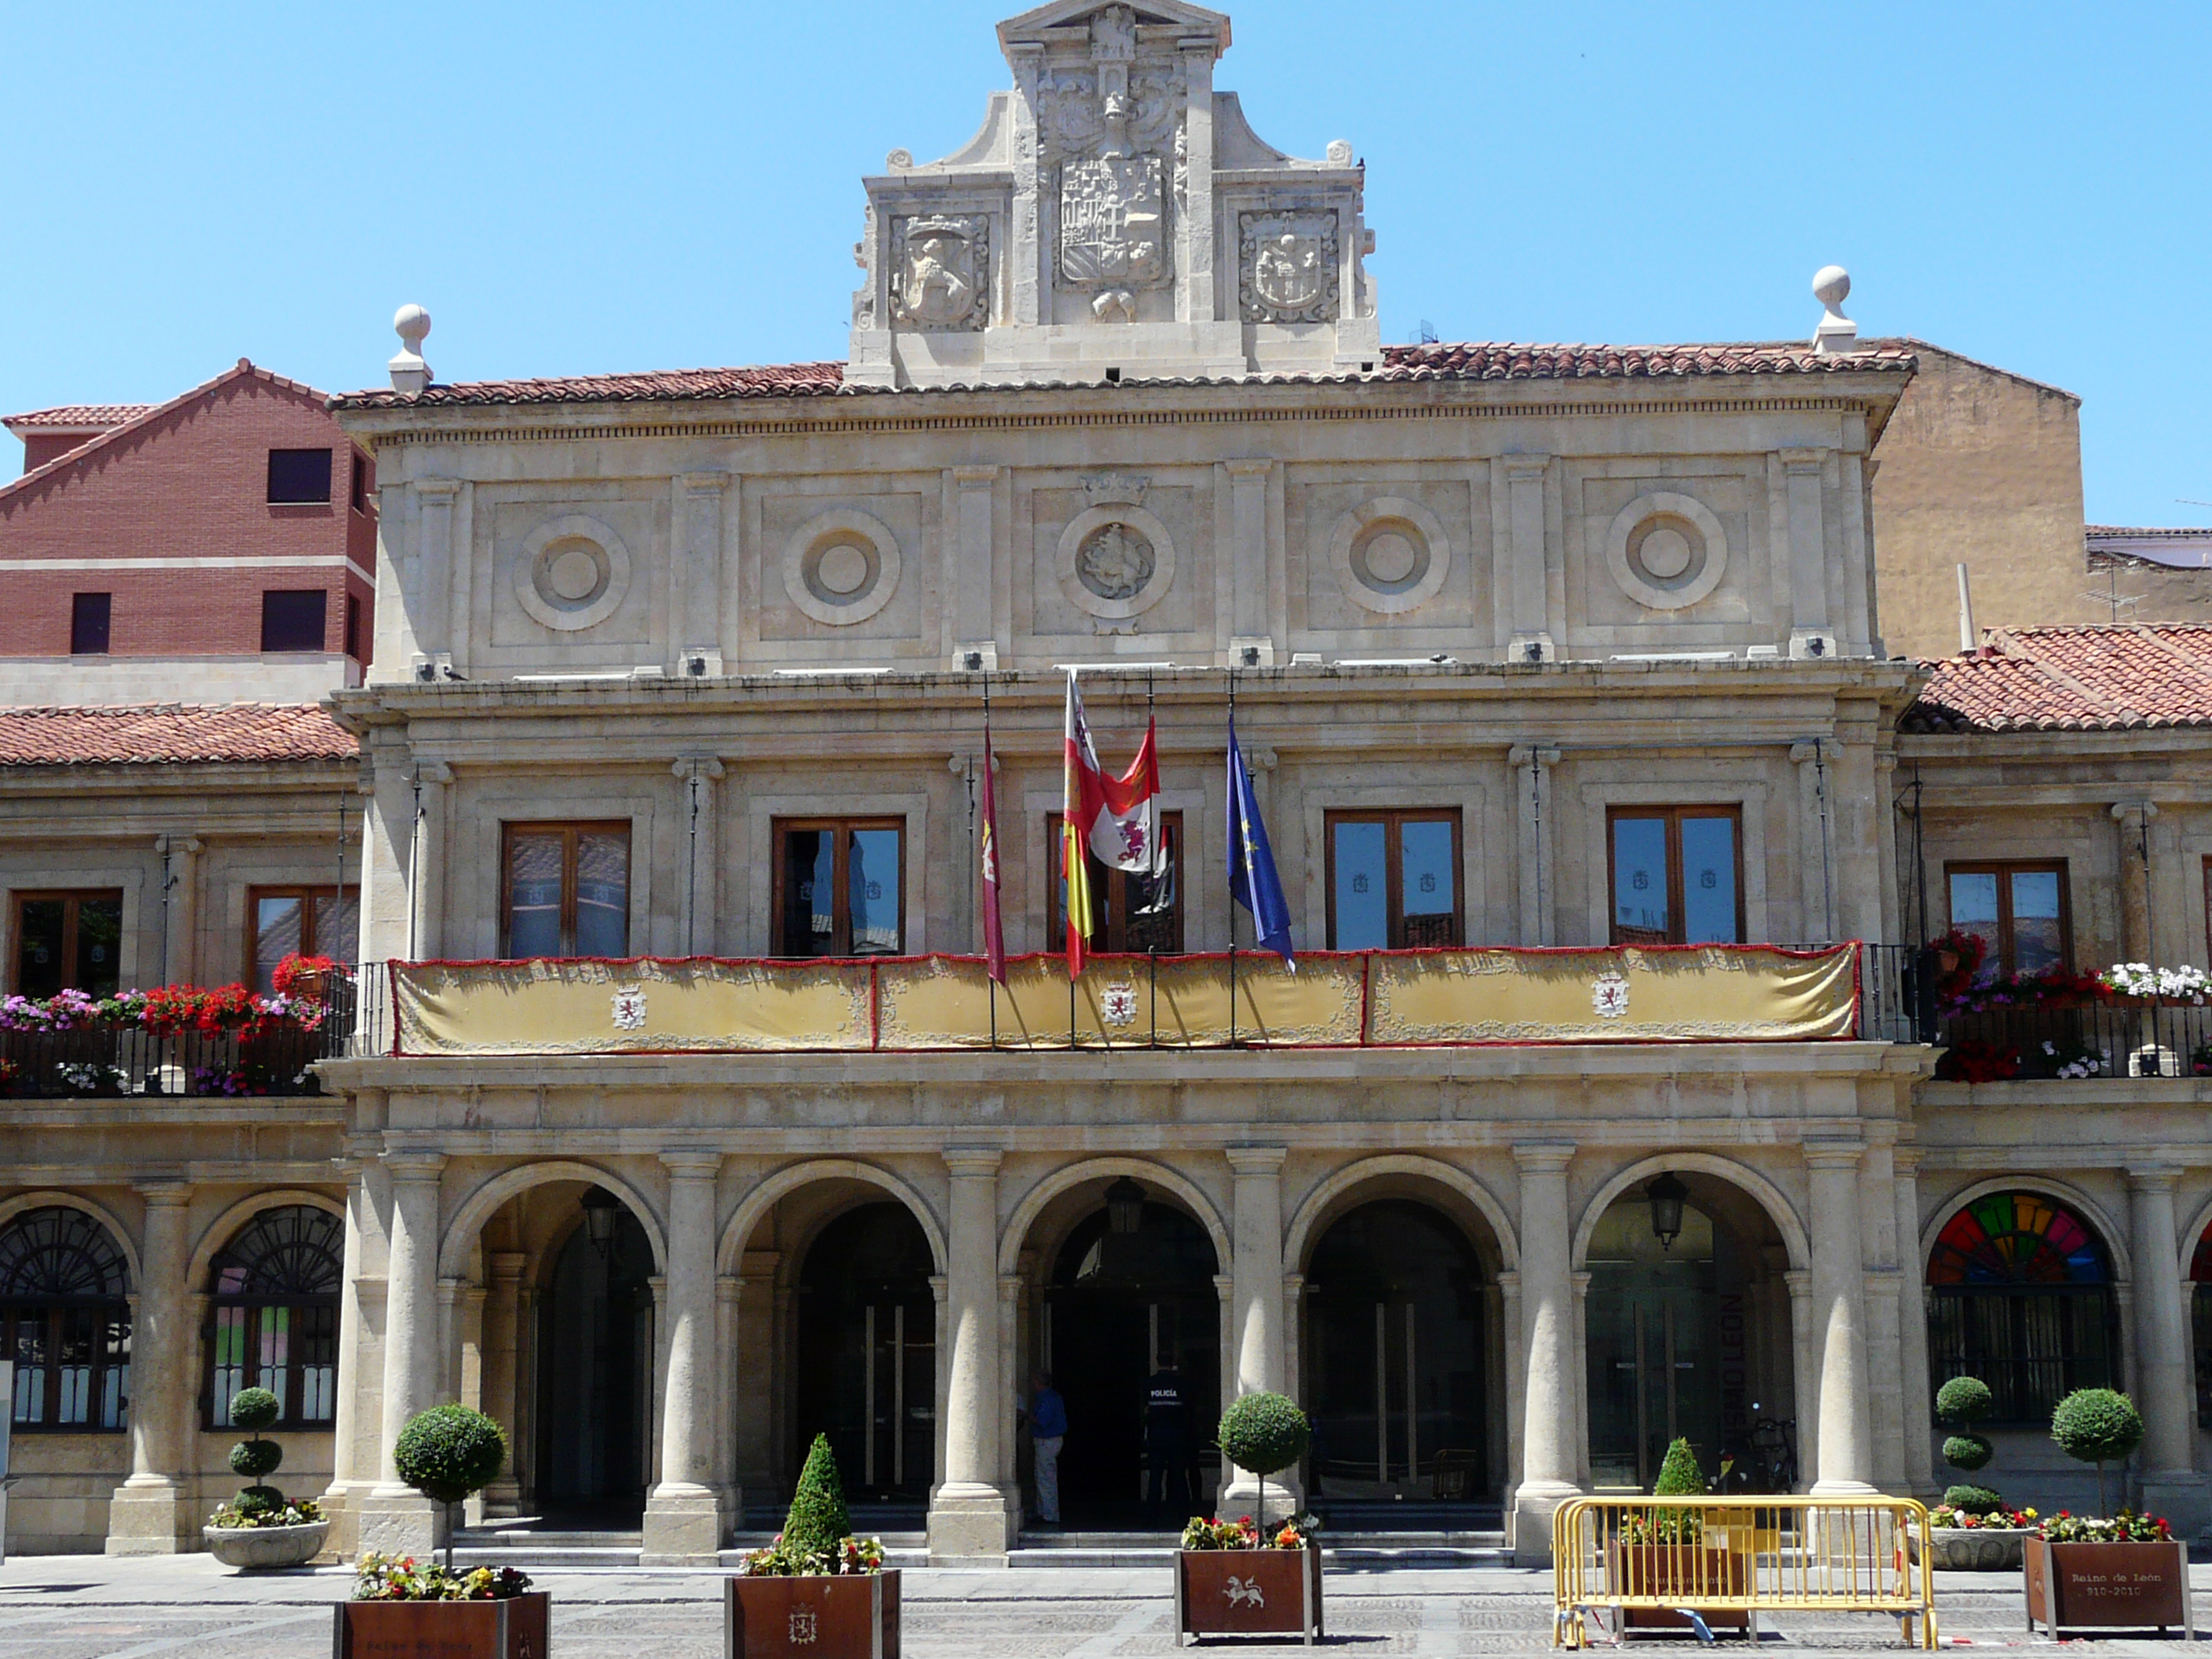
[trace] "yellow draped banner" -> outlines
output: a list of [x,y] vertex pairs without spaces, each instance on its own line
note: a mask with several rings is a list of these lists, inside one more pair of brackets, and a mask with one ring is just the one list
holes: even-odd
[[913,1051],[987,1048],[1402,1046],[1497,1044],[1832,1040],[1855,1035],[1859,1006],[1856,946],[1801,952],[1762,946],[1384,951],[1306,956],[1294,975],[1274,956],[1096,957],[1071,985],[1058,956],[1014,959],[1005,987],[993,988],[979,958],[952,957],[829,961],[601,960],[391,963],[397,1052],[417,1055]]

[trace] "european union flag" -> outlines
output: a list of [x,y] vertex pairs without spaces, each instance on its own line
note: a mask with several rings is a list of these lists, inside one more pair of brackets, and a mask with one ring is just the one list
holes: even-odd
[[1294,973],[1295,967],[1288,910],[1267,835],[1236,739],[1232,715],[1230,721],[1228,747],[1229,882],[1231,898],[1251,913],[1260,944],[1281,955]]

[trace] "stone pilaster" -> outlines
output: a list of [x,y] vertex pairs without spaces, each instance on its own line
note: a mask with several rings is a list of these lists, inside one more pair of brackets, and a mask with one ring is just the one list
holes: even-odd
[[727,773],[722,762],[710,756],[684,756],[674,761],[671,771],[683,788],[677,821],[685,837],[688,850],[682,891],[678,896],[680,934],[686,956],[716,955],[715,924],[719,912],[719,782]]
[[1845,1496],[1873,1491],[1873,1461],[1859,1175],[1865,1148],[1854,1143],[1808,1143],[1803,1154],[1810,1173],[1812,1338],[1819,1364],[1817,1476],[1812,1489],[1815,1494]]
[[1925,1268],[1919,1254],[1919,1209],[1916,1181],[1920,1156],[1916,1149],[1899,1147],[1892,1154],[1894,1202],[1901,1268],[1898,1301],[1904,1466],[1909,1489],[1915,1497],[1933,1497],[1940,1490],[1935,1475],[1932,1402],[1924,1288]]
[[717,1494],[714,1489],[714,1403],[716,1389],[715,1221],[715,1183],[723,1155],[716,1151],[664,1151],[660,1156],[671,1176],[667,1270],[663,1305],[668,1333],[660,1448],[660,1479],[649,1494],[644,1521],[641,1565],[713,1565],[721,1543],[721,1522]]
[[2135,1394],[2146,1427],[2139,1461],[2142,1508],[2168,1516],[2179,1537],[2193,1537],[2212,1517],[2205,1477],[2195,1469],[2195,1402],[2189,1386],[2190,1332],[2174,1199],[2177,1170],[2152,1165],[2128,1169],[2137,1309],[2133,1326],[2136,1351]]
[[951,1175],[947,1285],[947,1402],[944,1424],[944,1478],[933,1496],[927,1518],[931,1565],[1004,1565],[1014,1507],[998,1483],[998,1441],[1003,1391],[999,1376],[996,1174],[1002,1154],[995,1148],[953,1148],[943,1154]]
[[205,843],[195,836],[163,836],[156,839],[156,848],[164,856],[168,889],[160,898],[163,909],[163,959],[159,967],[167,984],[184,984],[194,982],[197,920],[200,885],[200,857]]
[[528,1257],[520,1251],[486,1251],[489,1283],[484,1293],[480,1344],[480,1408],[506,1429],[512,1452],[505,1467],[482,1495],[483,1512],[487,1518],[505,1518],[521,1515],[518,1458],[520,1441],[518,1416],[519,1319],[521,1314],[520,1275]]
[[130,1476],[111,1497],[106,1550],[110,1555],[174,1554],[193,1531],[194,1494],[188,1491],[188,1426],[196,1394],[188,1287],[189,1185],[180,1182],[147,1185],[140,1190],[146,1206],[140,1281],[132,1305],[132,1373],[129,1416],[132,1466]]
[[1518,941],[1524,945],[1548,945],[1554,943],[1554,919],[1558,906],[1554,844],[1553,770],[1561,759],[1559,748],[1541,745],[1516,745],[1509,751],[1508,764],[1512,776],[1515,801],[1520,926]]
[[418,959],[437,959],[444,950],[444,873],[447,859],[448,809],[447,794],[454,777],[449,766],[439,760],[423,760],[415,770],[419,799],[416,850],[412,867],[414,878],[414,953]]
[[1541,1565],[1551,1560],[1551,1518],[1560,1503],[1578,1494],[1578,1431],[1574,1418],[1579,1390],[1573,1372],[1577,1346],[1567,1173],[1575,1148],[1567,1143],[1522,1143],[1512,1147],[1519,1177],[1521,1249],[1519,1287],[1523,1319],[1522,1465],[1508,1535],[1518,1565]]
[[442,1154],[420,1150],[386,1154],[391,1194],[385,1340],[382,1426],[378,1484],[363,1502],[357,1546],[392,1554],[425,1555],[442,1541],[448,1523],[444,1506],[433,1504],[400,1479],[395,1460],[396,1443],[410,1418],[436,1402],[437,1253],[440,1217],[439,1178],[446,1160]]

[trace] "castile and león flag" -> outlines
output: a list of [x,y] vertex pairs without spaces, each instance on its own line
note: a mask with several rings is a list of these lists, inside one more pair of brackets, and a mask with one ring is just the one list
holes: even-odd
[[1097,931],[1098,916],[1090,881],[1088,856],[1109,868],[1155,876],[1160,873],[1159,817],[1160,785],[1155,722],[1148,721],[1146,736],[1128,769],[1118,777],[1108,773],[1100,764],[1084,714],[1074,671],[1067,676],[1062,832],[1062,872],[1065,886],[1067,967],[1071,980],[1081,976],[1087,944]]

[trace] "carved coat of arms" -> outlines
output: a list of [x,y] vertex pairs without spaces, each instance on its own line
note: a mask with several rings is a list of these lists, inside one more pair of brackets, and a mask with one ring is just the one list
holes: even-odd
[[1071,287],[1128,288],[1159,283],[1170,276],[1162,159],[1155,155],[1109,155],[1065,161],[1061,167],[1059,257],[1061,279]]
[[896,220],[893,226],[892,315],[896,324],[908,328],[950,330],[982,328],[987,320],[988,307],[988,220],[983,216],[938,215]]
[[1246,213],[1240,214],[1240,300],[1243,320],[1249,321],[1325,321],[1337,317],[1339,285],[1337,216],[1333,211],[1313,213]]

